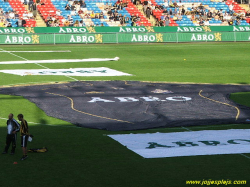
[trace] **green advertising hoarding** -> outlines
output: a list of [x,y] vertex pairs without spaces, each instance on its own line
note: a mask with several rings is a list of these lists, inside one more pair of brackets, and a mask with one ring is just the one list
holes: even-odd
[[180,26],[174,27],[170,26],[166,27],[12,27],[0,28],[0,35],[3,34],[13,34],[34,33],[40,34],[45,33],[59,33],[63,34],[70,33],[174,33],[178,32],[183,33],[209,32],[250,32],[250,25],[248,26],[201,26],[203,27],[197,26]]
[[108,33],[100,34],[96,33],[64,34],[4,34],[0,35],[0,44],[64,44],[76,44],[76,43],[80,44],[103,43],[150,43],[173,42],[209,42],[214,41],[218,42],[225,41],[250,41],[250,32],[201,32],[199,33]]

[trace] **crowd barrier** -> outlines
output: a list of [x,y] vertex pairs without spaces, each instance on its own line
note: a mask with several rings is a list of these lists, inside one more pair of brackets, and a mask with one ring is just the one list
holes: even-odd
[[0,28],[0,44],[70,44],[81,43],[85,44],[94,43],[150,43],[173,42],[209,42],[213,41],[217,42],[226,41],[232,41],[236,42],[241,41],[250,41],[250,26],[206,26],[204,27],[58,27],[50,28],[52,27],[18,28]]

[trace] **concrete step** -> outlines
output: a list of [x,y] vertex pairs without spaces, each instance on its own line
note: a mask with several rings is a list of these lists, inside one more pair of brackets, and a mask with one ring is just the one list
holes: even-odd
[[[38,27],[46,27],[46,24],[38,12],[37,14],[36,20],[37,26]],[[24,5],[27,11],[28,11],[28,5]]]
[[248,4],[238,4],[247,11],[250,10],[250,9]]
[[146,16],[146,15],[143,10],[143,5],[141,4],[140,4],[136,5],[136,6],[140,12],[148,19],[152,25],[153,26],[154,26],[157,20],[154,18],[155,17],[151,15],[149,20],[147,17]]

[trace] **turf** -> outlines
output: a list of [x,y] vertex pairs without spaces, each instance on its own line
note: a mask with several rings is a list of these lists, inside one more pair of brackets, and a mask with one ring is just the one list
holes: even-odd
[[[45,153],[29,154],[29,158],[23,162],[19,160],[21,156],[20,142],[18,138],[18,147],[15,156],[0,155],[1,168],[0,175],[1,186],[5,187],[20,186],[75,186],[104,187],[119,186],[124,187],[131,186],[142,187],[149,186],[170,187],[185,186],[186,180],[199,180],[208,179],[217,180],[221,179],[228,180],[250,180],[249,173],[249,159],[238,154],[228,155],[199,156],[153,159],[144,159],[105,135],[110,134],[133,133],[174,132],[186,131],[186,129],[178,128],[153,129],[140,131],[122,132],[112,132],[75,127],[71,124],[48,116],[34,104],[21,97],[14,96],[0,95],[0,146],[4,147],[4,140],[6,132],[5,119],[11,111],[15,114],[22,113],[29,122],[31,132],[35,137],[33,142],[28,145],[33,148],[46,146],[50,152]],[[60,64],[42,64],[49,68],[105,67],[107,67],[135,75],[130,77],[74,77],[80,80],[130,80],[178,82],[213,83],[229,83],[246,84],[250,83],[249,75],[250,65],[249,43],[192,43],[194,44],[117,45],[92,45],[20,46],[0,46],[2,50],[71,50],[71,53],[55,53],[51,54],[37,53],[14,53],[29,60],[56,59],[102,58],[119,56],[121,61],[115,62],[70,63]],[[18,76],[0,73],[0,86],[9,85],[30,84],[71,81],[67,76]],[[192,131],[203,130],[216,130],[233,128],[238,129],[248,129],[249,125],[243,124],[241,125],[226,125],[195,127],[190,127]],[[23,65],[0,65],[0,69],[34,69],[41,68],[37,65],[27,64]],[[240,104],[249,105],[249,94],[233,94],[231,98]],[[21,60],[17,57],[6,53],[0,53],[0,61],[15,60]],[[243,154],[249,157],[250,154]],[[17,161],[17,165],[12,164]]]
[[242,92],[240,93],[232,93],[230,97],[230,99],[231,99],[240,104],[243,105],[250,107],[250,92]]

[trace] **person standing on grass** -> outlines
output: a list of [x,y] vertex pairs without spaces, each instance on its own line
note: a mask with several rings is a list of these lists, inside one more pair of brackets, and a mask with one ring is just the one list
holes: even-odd
[[21,160],[24,160],[28,158],[27,153],[27,144],[29,136],[28,125],[27,121],[23,118],[23,114],[19,114],[18,117],[18,119],[21,123],[20,129],[21,137],[21,145],[23,153],[23,158],[22,156]]
[[13,118],[14,116],[11,112],[8,117],[9,119],[7,121],[7,128],[6,145],[4,151],[2,154],[7,154],[9,148],[11,143],[12,143],[12,149],[10,154],[13,155],[15,152],[17,136],[17,132],[19,132],[20,128],[20,124]]

